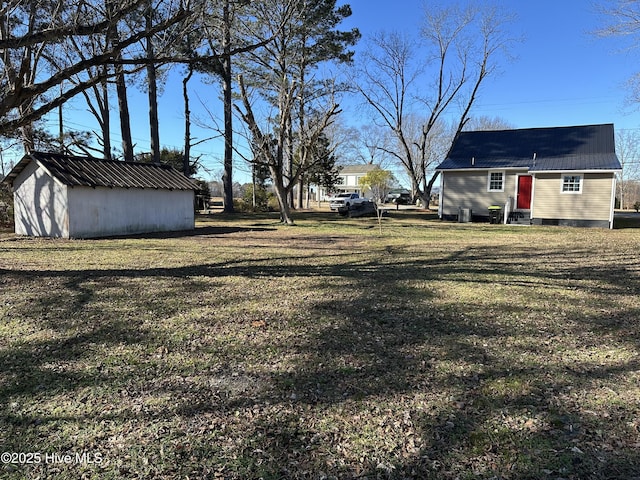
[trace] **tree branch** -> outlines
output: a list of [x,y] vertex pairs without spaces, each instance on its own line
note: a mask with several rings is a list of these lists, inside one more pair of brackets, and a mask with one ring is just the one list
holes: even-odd
[[[6,118],[10,111],[24,104],[25,100],[32,100],[58,86],[64,81],[92,67],[112,63],[117,63],[114,56],[125,48],[168,27],[185,19],[189,16],[190,12],[181,10],[172,17],[157,25],[152,29],[139,32],[120,42],[112,49],[102,54],[89,58],[84,58],[70,66],[60,70],[46,80],[39,83],[25,86],[18,84],[14,84],[13,88],[4,94],[0,102],[0,117]],[[53,100],[46,103],[29,114],[19,118],[8,120],[0,121],[0,133],[31,123],[83,91],[95,85],[108,76],[98,75],[86,82],[82,82]]]
[[45,43],[57,43],[60,39],[72,36],[87,36],[105,31],[112,26],[114,22],[123,18],[143,3],[143,0],[136,0],[128,5],[120,8],[114,18],[109,18],[95,24],[79,25],[74,24],[60,28],[52,28],[35,32],[31,32],[20,37],[12,37],[0,39],[0,50],[7,50],[33,46]]

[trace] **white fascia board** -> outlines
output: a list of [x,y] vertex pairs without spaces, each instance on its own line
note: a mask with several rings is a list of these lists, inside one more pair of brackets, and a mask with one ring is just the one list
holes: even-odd
[[441,173],[452,172],[461,172],[484,171],[528,171],[528,167],[475,167],[471,168],[447,169],[441,169],[435,170]]
[[563,174],[580,174],[603,173],[617,173],[622,172],[622,170],[604,169],[594,169],[590,170],[541,170],[529,171],[533,175],[541,173],[548,174],[554,173]]

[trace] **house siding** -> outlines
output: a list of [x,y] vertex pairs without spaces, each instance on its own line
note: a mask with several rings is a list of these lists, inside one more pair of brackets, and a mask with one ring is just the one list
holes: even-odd
[[504,206],[509,197],[515,198],[517,174],[526,174],[526,170],[519,171],[505,170],[505,180],[503,192],[488,192],[488,170],[473,171],[460,171],[442,172],[442,214],[444,218],[457,217],[459,208],[471,208],[473,216],[488,216],[488,207],[492,205],[499,205]]
[[68,191],[69,203],[70,233],[72,237],[83,238],[153,232],[186,230],[193,229],[195,225],[194,208],[194,192],[190,190],[140,189],[136,188],[126,189],[98,187],[72,187]]
[[13,184],[14,192],[14,212],[15,232],[20,235],[56,237],[69,238],[69,220],[67,205],[67,187],[51,177],[47,171],[36,163],[32,161],[16,178]]
[[563,173],[535,174],[534,185],[535,196],[532,215],[535,222],[537,219],[585,221],[596,222],[609,222],[611,213],[611,195],[614,179],[613,173],[589,173],[581,174],[583,177],[582,192],[578,194],[561,193],[562,177]]
[[[439,208],[443,219],[456,218],[458,208],[472,208],[474,217],[486,216],[486,206],[490,204],[504,205],[509,197],[513,198],[517,206],[518,193],[515,183],[520,173],[532,177],[530,208],[526,208],[528,203],[529,186],[523,182],[522,211],[510,218],[516,222],[549,225],[613,227],[615,191],[615,173],[621,171],[621,165],[615,151],[615,137],[613,124],[592,125],[469,132],[461,132],[455,140],[445,159],[435,170],[442,172],[442,203]],[[488,192],[483,175],[488,171],[497,171],[502,169],[509,175],[504,192]],[[563,175],[581,175],[580,190],[576,181],[571,184],[572,192],[561,192]]]
[[[354,192],[358,193],[367,198],[372,198],[369,192],[362,195],[362,190],[359,181],[363,177],[369,172],[379,167],[377,165],[367,164],[361,165],[350,165],[343,167],[343,168],[338,176],[338,183],[331,189],[336,192]],[[332,196],[326,187],[316,185],[312,185],[312,189],[316,201],[327,201]]]

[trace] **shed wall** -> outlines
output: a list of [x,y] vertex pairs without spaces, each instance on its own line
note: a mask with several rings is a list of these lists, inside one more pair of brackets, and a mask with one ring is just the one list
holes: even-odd
[[50,176],[48,172],[41,167],[35,162],[30,162],[16,178],[13,184],[14,194],[14,210],[15,232],[21,235],[59,237],[69,238],[69,220],[67,204],[67,187]]
[[535,180],[534,191],[535,195],[532,216],[533,218],[602,221],[609,221],[611,213],[611,199],[614,177],[612,173],[593,173],[583,174],[582,192],[578,194],[561,193],[562,179],[562,173],[551,173],[547,174],[535,174]]
[[127,189],[99,187],[76,187],[68,189],[70,223],[69,228],[71,237],[82,238],[165,231],[176,231],[193,229],[195,225],[194,208],[194,192],[190,190],[141,189],[135,188]]

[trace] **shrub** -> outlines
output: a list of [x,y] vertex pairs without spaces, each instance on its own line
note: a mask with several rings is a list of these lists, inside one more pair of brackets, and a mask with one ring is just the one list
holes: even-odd
[[0,225],[10,225],[13,221],[13,196],[11,190],[9,186],[5,184],[0,184]]
[[270,198],[274,197],[274,195],[268,192],[265,188],[258,185],[255,188],[255,207],[253,207],[253,185],[248,185],[245,189],[242,201],[246,211],[258,211],[263,212],[270,211]]

